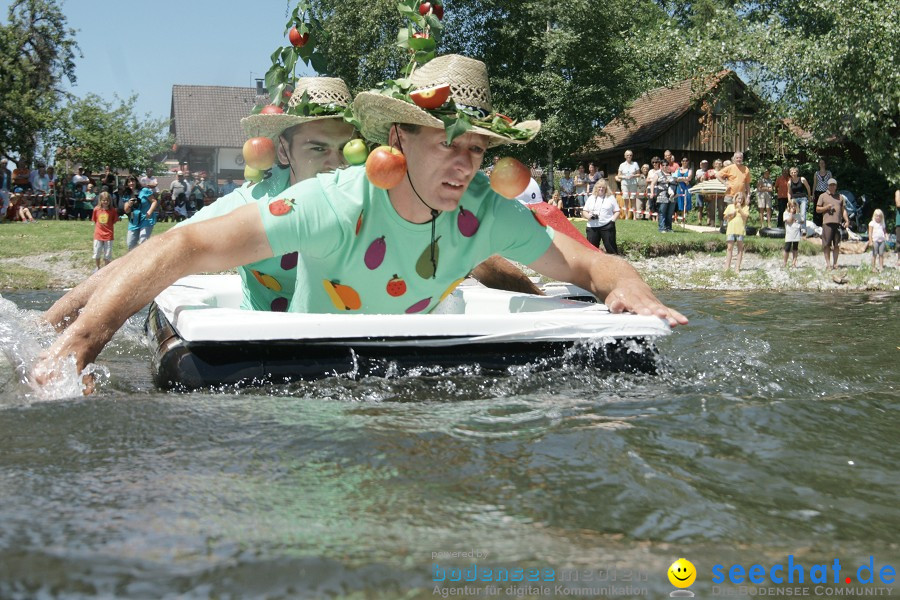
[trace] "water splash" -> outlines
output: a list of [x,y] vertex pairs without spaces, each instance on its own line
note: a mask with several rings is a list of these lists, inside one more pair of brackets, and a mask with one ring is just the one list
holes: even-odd
[[109,371],[104,367],[91,363],[82,371],[78,372],[74,356],[67,357],[52,367],[56,375],[47,383],[43,385],[37,383],[32,372],[33,367],[44,351],[54,340],[56,335],[52,328],[40,319],[39,312],[19,309],[16,304],[0,296],[0,350],[14,371],[16,381],[20,388],[15,393],[3,395],[8,399],[12,396],[27,402],[53,400],[82,396],[88,387],[95,388],[109,380]]

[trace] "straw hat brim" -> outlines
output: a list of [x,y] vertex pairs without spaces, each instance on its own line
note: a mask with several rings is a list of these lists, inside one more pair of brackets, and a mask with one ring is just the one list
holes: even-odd
[[255,114],[241,119],[241,125],[245,134],[248,138],[253,137],[268,137],[274,139],[278,137],[284,131],[294,126],[320,120],[329,119],[342,119],[343,115],[327,115],[307,117],[285,114]]
[[[417,106],[405,101],[372,92],[361,92],[356,97],[353,104],[353,111],[360,123],[360,133],[367,139],[376,143],[387,144],[390,127],[394,123],[404,123],[444,129],[444,123]],[[515,127],[529,131],[530,135],[527,139],[519,140],[513,139],[483,128],[473,126],[469,131],[488,137],[488,146],[493,147],[506,144],[525,144],[534,139],[541,127],[541,121],[534,120],[517,123]]]

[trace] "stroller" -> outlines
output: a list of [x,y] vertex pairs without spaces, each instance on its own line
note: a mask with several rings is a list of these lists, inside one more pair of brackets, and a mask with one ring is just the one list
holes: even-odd
[[847,190],[839,190],[839,194],[845,196],[846,200],[846,209],[852,227],[855,232],[860,233],[867,231],[867,225],[863,222],[863,229],[860,229],[860,220],[862,217],[863,208],[867,202],[866,195],[861,195],[858,201],[853,193]]

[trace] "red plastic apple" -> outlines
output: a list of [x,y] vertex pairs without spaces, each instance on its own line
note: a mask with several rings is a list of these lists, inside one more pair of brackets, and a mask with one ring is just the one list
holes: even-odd
[[379,146],[370,153],[366,163],[366,175],[372,184],[382,189],[391,189],[400,183],[406,175],[407,165],[405,157],[399,150],[389,146]]
[[259,170],[266,170],[272,167],[275,161],[275,148],[274,143],[269,137],[254,137],[246,141],[243,146],[242,152],[246,165]]
[[265,106],[261,109],[260,114],[264,114],[268,115],[275,114],[283,114],[284,110],[280,106],[271,104]]
[[410,97],[417,106],[427,109],[436,109],[443,105],[449,98],[451,91],[449,83],[422,89],[410,93]]
[[422,32],[418,32],[413,34],[413,38],[416,39],[428,39],[429,37],[428,35]]
[[288,36],[291,44],[296,47],[302,47],[308,42],[309,38],[309,33],[300,34],[296,27],[293,27],[289,32]]
[[429,10],[432,10],[434,15],[437,19],[441,20],[443,16],[443,6],[438,4],[433,4],[430,2],[425,2],[420,5],[419,9],[420,15],[424,16],[428,14]]
[[490,177],[490,185],[493,190],[499,194],[507,198],[512,199],[516,197],[524,191],[530,183],[531,177],[529,169],[519,161],[510,157],[504,157],[497,162],[492,171]]

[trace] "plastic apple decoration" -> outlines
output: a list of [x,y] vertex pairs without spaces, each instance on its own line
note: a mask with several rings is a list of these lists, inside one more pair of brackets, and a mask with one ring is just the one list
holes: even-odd
[[368,150],[365,143],[362,139],[357,138],[347,142],[343,148],[343,154],[345,158],[350,165],[359,165],[365,162],[368,155]]
[[373,185],[382,189],[391,189],[400,183],[406,175],[407,165],[405,157],[399,150],[389,146],[379,146],[370,153],[366,161],[366,175]]
[[428,39],[429,37],[428,35],[422,32],[415,32],[412,37],[415,39]]
[[276,155],[274,142],[269,137],[255,137],[247,140],[243,145],[242,152],[246,165],[262,171],[269,169],[274,165]]
[[245,165],[244,170],[244,179],[252,182],[257,183],[262,180],[264,176],[264,172],[249,166]]
[[525,191],[531,180],[531,175],[529,169],[519,161],[510,157],[504,157],[497,162],[492,171],[490,177],[490,185],[493,190],[499,194],[509,199],[515,198]]
[[288,36],[290,43],[294,46],[299,48],[305,46],[309,39],[309,33],[300,34],[300,33],[296,27],[293,27],[289,32]]
[[439,20],[441,20],[443,16],[443,6],[438,4],[433,4],[430,2],[425,2],[420,5],[419,10],[421,16],[427,15],[429,11],[433,11],[434,16]]
[[426,109],[436,109],[443,105],[450,97],[451,89],[449,83],[436,86],[417,90],[410,93],[410,97],[417,106]]
[[273,114],[283,114],[284,110],[280,106],[271,104],[265,106],[261,109],[260,114],[270,115]]

